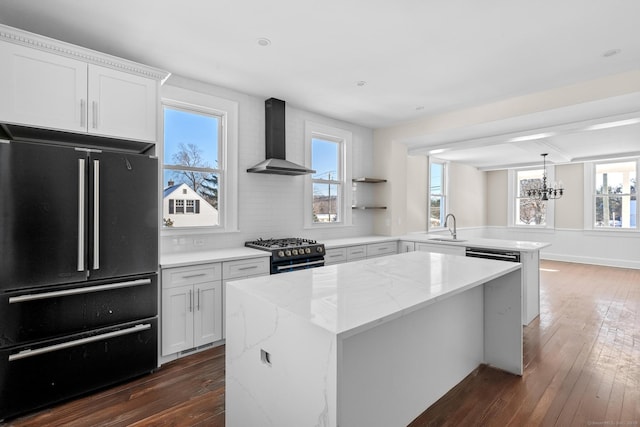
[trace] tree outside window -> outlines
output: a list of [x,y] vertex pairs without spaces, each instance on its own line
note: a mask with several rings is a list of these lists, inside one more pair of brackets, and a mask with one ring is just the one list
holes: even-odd
[[517,171],[516,176],[516,184],[517,192],[515,202],[516,213],[515,220],[515,225],[546,225],[547,205],[548,201],[529,198],[526,194],[527,190],[542,187],[542,179],[544,171],[540,169],[535,170],[529,170]]

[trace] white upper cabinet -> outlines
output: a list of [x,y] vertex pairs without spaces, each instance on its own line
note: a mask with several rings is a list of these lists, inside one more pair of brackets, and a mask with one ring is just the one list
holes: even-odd
[[158,92],[160,81],[168,76],[165,72],[86,49],[0,25],[0,94],[0,122],[19,124],[126,139],[157,141]]
[[26,47],[9,43],[1,42],[0,48],[0,86],[0,120],[6,122],[69,130],[79,132],[86,131],[87,75],[87,64],[73,59]]
[[95,134],[152,141],[156,141],[157,93],[157,84],[154,80],[95,65],[89,65],[88,72],[88,131]]

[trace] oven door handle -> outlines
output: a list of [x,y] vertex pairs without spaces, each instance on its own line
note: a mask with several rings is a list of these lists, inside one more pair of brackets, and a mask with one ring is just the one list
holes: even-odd
[[76,288],[58,291],[48,292],[36,294],[29,294],[9,298],[9,304],[27,302],[36,300],[53,298],[87,293],[124,288],[150,284],[152,279],[139,279],[137,280],[130,281],[80,288]]
[[282,266],[277,266],[278,271],[291,269],[292,268],[303,267],[321,264],[324,264],[324,260],[318,260],[316,261],[306,262],[297,264],[293,264]]
[[110,338],[131,334],[150,329],[152,325],[148,324],[140,324],[130,328],[119,330],[98,335],[62,343],[46,347],[40,348],[34,350],[28,349],[15,354],[9,355],[8,360],[9,362],[35,356],[52,352],[68,348],[82,345]]

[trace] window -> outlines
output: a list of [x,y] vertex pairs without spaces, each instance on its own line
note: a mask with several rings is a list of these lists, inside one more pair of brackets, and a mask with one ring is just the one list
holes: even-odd
[[307,205],[305,212],[306,217],[305,222],[306,226],[323,225],[351,225],[351,208],[349,203],[351,175],[347,160],[350,156],[351,144],[351,133],[343,130],[309,122],[305,123],[305,131],[307,144],[308,162],[316,172],[309,179]]
[[[509,179],[508,186],[509,201],[508,210],[508,216],[509,226],[553,228],[554,224],[554,200],[545,201],[529,198],[526,194],[527,190],[542,185],[542,180],[544,173],[544,169],[540,168],[534,169],[522,169],[516,170],[510,169],[508,172]],[[554,183],[555,172],[555,168],[547,166],[546,173],[548,182]]]
[[[220,141],[222,133],[222,117],[194,110],[180,109],[169,106],[164,106],[164,167],[163,174],[166,185],[164,189],[163,217],[165,226],[169,224],[174,227],[215,226],[220,225],[219,210],[219,184],[223,177],[223,171],[218,167],[220,155]],[[183,198],[175,200],[175,212],[171,212],[169,201],[178,194]],[[196,215],[195,210],[196,199],[202,208]],[[190,212],[195,216],[181,217],[174,216]]]
[[170,234],[176,231],[182,234],[196,233],[237,231],[237,192],[238,156],[237,149],[238,103],[210,95],[168,85],[162,85],[164,127],[164,139],[162,148],[163,233]]
[[340,215],[343,187],[341,179],[340,156],[340,142],[326,140],[318,138],[312,138],[312,169],[317,170],[313,177],[313,222],[338,222],[343,220]]
[[526,196],[526,191],[530,189],[542,187],[543,168],[533,170],[524,170],[516,171],[516,192],[515,203],[515,225],[546,225],[546,217],[548,201],[533,199]]
[[175,213],[178,214],[183,214],[184,212],[184,200],[175,200]]
[[637,217],[638,213],[637,198],[637,177],[638,161],[632,161],[593,164],[594,172],[594,177],[590,186],[594,192],[591,198],[593,214],[593,228],[637,228]]
[[434,228],[443,227],[447,212],[446,187],[446,163],[444,162],[430,159],[429,164],[429,192],[428,196],[429,204],[429,223],[428,228]]

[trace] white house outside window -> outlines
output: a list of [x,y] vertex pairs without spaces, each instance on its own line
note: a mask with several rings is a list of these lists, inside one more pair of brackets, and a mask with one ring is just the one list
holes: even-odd
[[310,226],[319,225],[349,225],[351,221],[351,207],[348,201],[350,194],[351,173],[347,163],[351,150],[351,133],[343,130],[310,122],[305,122],[305,138],[307,142],[308,164],[317,172],[310,177],[307,201],[305,225]]

